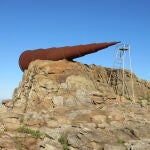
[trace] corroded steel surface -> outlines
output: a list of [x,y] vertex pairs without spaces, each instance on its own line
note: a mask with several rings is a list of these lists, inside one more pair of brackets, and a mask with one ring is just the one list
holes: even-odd
[[95,43],[84,45],[70,46],[55,48],[57,47],[52,48],[44,49],[28,50],[23,52],[20,56],[19,61],[19,65],[22,71],[23,71],[28,68],[29,65],[31,61],[33,61],[37,59],[44,60],[52,60],[54,61],[63,59],[72,60],[72,59],[80,57],[97,51],[108,47],[114,45],[118,43],[119,42],[111,42],[107,43]]

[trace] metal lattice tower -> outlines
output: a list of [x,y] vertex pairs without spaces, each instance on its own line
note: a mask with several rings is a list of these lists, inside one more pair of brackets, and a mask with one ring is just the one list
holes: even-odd
[[[108,83],[112,86],[116,94],[122,96],[123,98],[126,97],[134,101],[134,88],[132,72],[132,65],[130,52],[130,48],[129,44],[121,44],[117,46],[115,53],[115,57],[113,67],[111,70],[109,79]],[[132,97],[130,93],[129,95],[129,92],[127,88],[125,74],[125,67],[126,63],[129,63],[129,68],[127,69],[131,72],[130,75],[130,79],[131,85],[130,85],[132,89]],[[119,89],[122,88],[122,90]]]

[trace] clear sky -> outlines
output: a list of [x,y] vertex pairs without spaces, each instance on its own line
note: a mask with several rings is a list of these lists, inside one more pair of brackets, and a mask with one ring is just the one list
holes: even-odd
[[[149,68],[150,53],[150,0],[0,0],[0,73],[0,99],[4,99],[11,98],[13,91],[18,85],[22,78],[23,73],[21,71],[18,65],[18,59],[20,55],[24,50],[28,50],[40,48],[58,47],[92,43],[95,42],[99,43],[113,41],[119,41],[130,44],[131,49],[132,64],[133,72],[140,78],[145,79],[150,81],[150,66]],[[114,54],[115,45],[102,51],[88,55],[76,60],[83,63],[101,65],[101,66],[112,67],[114,57],[113,52]]]

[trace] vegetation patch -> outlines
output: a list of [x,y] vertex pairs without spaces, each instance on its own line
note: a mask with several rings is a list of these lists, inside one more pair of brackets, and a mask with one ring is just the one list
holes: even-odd
[[119,139],[118,138],[117,143],[122,144],[126,143],[125,142],[123,139]]
[[22,150],[23,149],[22,144],[20,137],[14,136],[16,137],[12,137],[12,140],[15,142],[16,146],[16,150]]
[[37,130],[33,130],[25,127],[20,127],[16,130],[19,132],[29,134],[36,138],[41,138],[42,140],[45,136],[46,135]]
[[67,137],[64,135],[62,135],[59,139],[58,137],[58,141],[62,144],[63,148],[63,150],[68,150],[68,144]]
[[17,143],[17,150],[22,150],[22,146],[21,142],[19,143]]

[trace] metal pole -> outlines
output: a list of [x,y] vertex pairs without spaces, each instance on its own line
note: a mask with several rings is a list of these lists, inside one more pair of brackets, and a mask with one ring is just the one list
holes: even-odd
[[132,97],[133,101],[135,101],[134,96],[135,96],[134,93],[134,85],[132,71],[132,64],[130,52],[130,45],[129,48],[129,60],[130,64],[131,76],[131,81],[132,93]]
[[[125,81],[124,70],[124,54],[125,54],[123,49],[122,54],[122,74],[123,72],[122,77],[122,83],[123,81],[122,90],[122,94],[124,100],[125,90],[125,83],[124,79]],[[125,45],[124,44],[124,46],[125,46]]]

